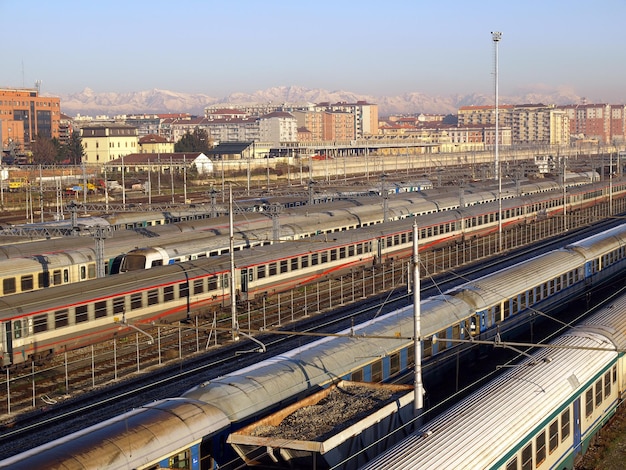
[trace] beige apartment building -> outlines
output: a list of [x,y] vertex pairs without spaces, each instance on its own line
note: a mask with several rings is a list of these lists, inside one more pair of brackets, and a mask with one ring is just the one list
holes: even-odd
[[84,151],[85,153],[83,163],[95,165],[103,165],[118,158],[137,152],[138,148],[138,135],[137,128],[123,124],[104,123],[102,124],[86,125],[81,128],[81,137]]
[[139,153],[146,154],[158,154],[173,153],[175,144],[169,141],[164,137],[154,134],[149,134],[138,139],[138,147]]
[[[498,107],[498,127],[509,128],[511,133],[511,145],[570,145],[570,126],[568,114],[554,105],[547,106],[543,105],[504,105]],[[491,106],[466,106],[458,109],[458,127],[490,126],[495,128],[495,108]]]

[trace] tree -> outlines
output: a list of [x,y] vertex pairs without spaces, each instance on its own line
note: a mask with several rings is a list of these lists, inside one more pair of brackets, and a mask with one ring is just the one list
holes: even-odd
[[68,143],[65,149],[64,157],[69,160],[69,163],[73,165],[80,165],[82,162],[85,155],[84,150],[79,132],[74,131],[71,135]]
[[32,162],[36,164],[48,165],[56,163],[58,155],[58,150],[51,138],[37,136],[34,142],[31,143],[31,150],[33,155]]
[[202,129],[196,127],[192,134],[188,130],[175,145],[175,152],[201,152],[206,154],[211,148],[211,142],[206,130]]

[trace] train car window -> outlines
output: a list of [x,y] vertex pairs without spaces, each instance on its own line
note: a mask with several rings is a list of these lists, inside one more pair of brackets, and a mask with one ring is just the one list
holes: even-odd
[[312,253],[311,256],[311,265],[314,266],[318,265],[319,263],[319,258],[318,253]]
[[113,314],[121,314],[125,312],[125,298],[123,297],[115,297],[113,300]]
[[446,331],[442,330],[437,333],[437,337],[438,341],[437,342],[439,351],[443,351],[447,348]]
[[218,278],[214,276],[208,279],[208,290],[210,291],[214,291],[218,289]]
[[270,263],[268,267],[268,274],[271,278],[271,276],[275,276],[277,273],[277,263],[275,262],[271,263]]
[[338,254],[337,249],[334,249],[330,250],[330,257],[331,261],[336,261],[338,258]]
[[80,266],[80,280],[85,280],[86,278],[86,267],[84,266]]
[[29,291],[34,289],[34,279],[33,275],[26,275],[21,277],[21,290],[22,292]]
[[518,463],[517,456],[516,456],[506,464],[506,470],[517,470],[518,466]]
[[570,434],[570,412],[569,408],[562,412],[561,417],[561,443],[563,443]]
[[280,263],[280,272],[281,274],[289,272],[288,271],[288,260],[281,260]]
[[198,294],[200,294],[204,292],[204,284],[203,279],[195,279],[193,285],[193,293],[197,295]]
[[359,255],[363,253],[363,244],[360,243],[356,245],[357,254]]
[[43,272],[38,274],[38,282],[39,288],[45,288],[49,287],[49,283],[50,281],[48,272]]
[[327,251],[323,251],[321,254],[320,258],[320,262],[321,264],[329,262],[328,261],[328,253]]
[[142,297],[142,293],[134,293],[132,294],[131,295],[130,302],[130,306],[131,310],[138,309],[143,307]]
[[22,321],[20,320],[15,320],[13,324],[13,335],[14,339],[18,339],[22,337]]
[[[410,345],[407,349],[407,366],[411,366],[414,365],[415,357],[415,349],[414,344],[412,341]],[[426,345],[424,344],[424,348],[426,348]],[[426,340],[423,342],[426,343]],[[432,344],[431,347],[432,349]]]
[[222,288],[225,289],[229,287],[229,275],[225,274],[224,274],[220,276],[221,280]]
[[106,317],[107,315],[107,305],[106,301],[99,301],[95,303],[95,308],[94,310],[95,318],[99,318]]
[[452,333],[452,339],[460,339],[460,326],[461,325],[457,324],[453,326]]
[[61,284],[61,271],[59,270],[55,270],[52,275],[53,279],[52,284],[56,286]]
[[400,354],[398,353],[393,353],[390,357],[390,373],[392,376],[396,374],[400,371]]
[[[185,298],[189,297],[189,285],[188,281],[183,283],[179,284],[179,298]],[[249,274],[252,275],[252,273]]]
[[55,311],[54,315],[55,321],[55,328],[59,328],[63,327],[68,326],[69,322],[69,313],[67,309],[62,309],[64,310]]
[[593,412],[593,387],[591,387],[586,391],[585,396],[585,415],[587,418],[591,416]]
[[3,279],[3,293],[4,295],[11,294],[16,292],[16,282],[15,278],[7,278]]
[[44,315],[38,315],[34,317],[33,325],[33,329],[34,333],[38,333],[47,331],[48,329],[48,318],[47,314],[42,314]]
[[257,277],[258,279],[262,279],[266,277],[266,267],[265,265],[261,265],[257,267]]
[[357,382],[362,382],[363,380],[363,370],[358,370],[351,373],[351,380]]
[[189,449],[188,449],[174,456],[169,458],[169,468],[174,468],[172,469],[180,468],[182,469],[191,468],[190,455]]
[[162,266],[163,264],[163,260],[161,259],[155,259],[157,260],[153,260],[151,264],[151,267]]
[[87,321],[88,321],[88,309],[86,305],[80,305],[75,308],[75,323],[81,323]]
[[65,284],[69,282],[69,271],[68,269],[64,269],[63,272],[63,283]]
[[595,387],[595,406],[598,407],[600,406],[602,402],[603,396],[602,377],[596,382]]
[[350,245],[348,246],[347,255],[349,257],[351,257],[355,255],[355,247],[354,245]]
[[158,289],[152,289],[148,291],[147,297],[148,305],[155,305],[159,303],[159,294]]
[[309,265],[309,256],[307,255],[305,255],[300,258],[300,263],[302,268],[307,268]]
[[503,320],[506,320],[510,315],[510,303],[509,301],[505,301],[503,304],[504,309],[503,312]]
[[615,366],[613,366],[612,373],[612,382],[615,384],[617,380],[617,367]]
[[530,443],[522,450],[521,469],[524,470],[530,470],[533,468],[532,455],[532,443]]
[[552,454],[552,453],[558,446],[558,430],[559,428],[558,423],[558,419],[555,419],[553,423],[550,424],[549,429],[549,453]]
[[536,456],[535,465],[538,467],[545,461],[546,457],[546,435],[544,430],[536,438],[535,445],[536,443]]
[[163,289],[163,301],[166,302],[174,300],[174,287],[172,286],[165,286]]
[[611,379],[610,372],[606,372],[604,376],[604,398],[608,398],[610,396],[611,392]]
[[296,271],[298,270],[298,266],[299,258],[297,257],[291,259],[291,265],[290,270],[292,271]]
[[372,371],[372,382],[377,383],[381,382],[383,378],[383,374],[382,373],[383,369],[382,360],[377,360],[379,361],[374,362],[371,367]]

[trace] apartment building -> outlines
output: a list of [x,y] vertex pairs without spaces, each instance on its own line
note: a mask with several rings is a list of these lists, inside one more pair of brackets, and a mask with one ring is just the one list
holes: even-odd
[[164,137],[154,134],[150,134],[139,138],[138,143],[138,147],[139,153],[144,154],[159,154],[174,153],[174,149],[175,143],[169,141]]
[[354,115],[354,123],[353,128],[355,137],[357,139],[378,134],[379,124],[378,105],[369,103],[365,101],[358,101],[355,103],[340,102],[336,103],[320,103],[314,107],[319,111],[342,112]]
[[[570,139],[570,128],[569,117],[567,113],[553,105],[548,106],[540,104],[536,105],[504,105],[498,108],[498,127],[511,129],[511,145],[569,145]],[[458,109],[458,124],[460,128],[466,127],[485,126],[495,128],[495,110],[493,106],[465,106]],[[495,129],[492,137],[495,138]]]
[[613,143],[622,143],[626,141],[626,105],[612,105],[604,103],[596,104],[588,104],[584,104],[559,106],[559,109],[563,110],[567,115],[569,119],[569,127],[571,135],[575,138],[596,140],[600,143],[606,144]]
[[0,88],[0,135],[3,149],[12,147],[18,151],[24,151],[29,150],[32,142],[39,136],[50,138],[59,138],[59,125],[61,116],[60,105],[60,98],[54,97],[41,97],[38,89]]
[[298,135],[298,126],[296,118],[289,112],[276,111],[271,113],[261,116],[259,120],[259,138],[261,142],[267,142],[273,145],[278,146],[283,143],[296,143]]
[[314,141],[350,141],[356,138],[355,132],[354,115],[346,112],[296,110],[291,113],[296,119],[299,128],[307,129],[310,133],[307,137]]
[[83,162],[87,164],[92,164],[103,165],[118,158],[137,152],[138,146],[138,134],[136,128],[128,125],[116,123],[101,123],[99,124],[85,125],[80,129],[80,134],[84,151],[85,152]]

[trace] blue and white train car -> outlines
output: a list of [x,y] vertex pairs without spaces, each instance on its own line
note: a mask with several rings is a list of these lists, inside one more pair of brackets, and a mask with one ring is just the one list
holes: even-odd
[[592,439],[615,412],[622,399],[626,384],[626,296],[622,295],[581,325],[571,330],[450,409],[429,422],[407,438],[364,466],[361,470],[446,469],[455,470],[460,468],[509,470],[572,469],[576,457],[586,452]]

